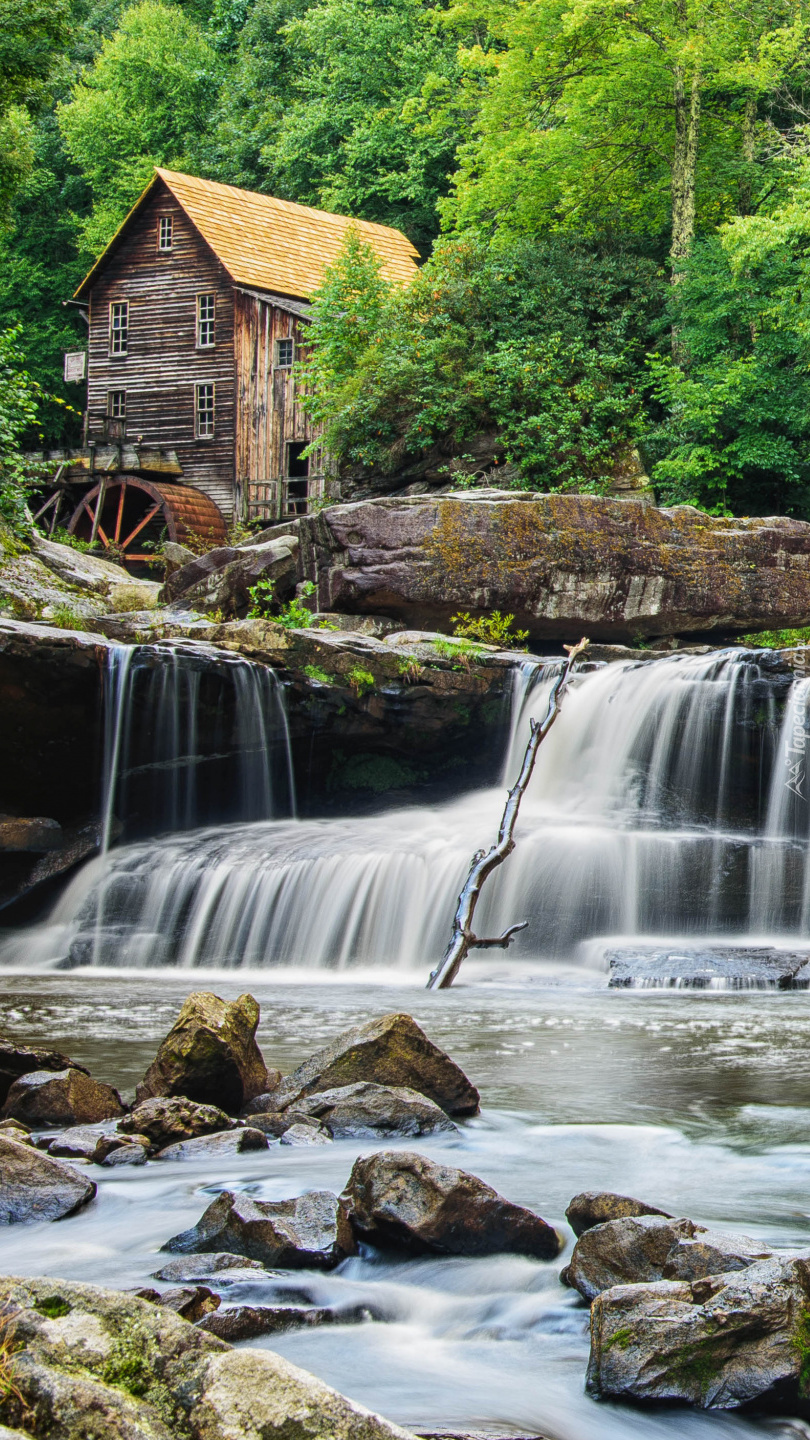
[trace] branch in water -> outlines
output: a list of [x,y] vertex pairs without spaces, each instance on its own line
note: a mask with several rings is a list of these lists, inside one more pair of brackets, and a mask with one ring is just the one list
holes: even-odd
[[488,851],[478,851],[473,857],[467,879],[459,897],[451,938],[444,956],[430,976],[427,988],[450,988],[463,961],[471,948],[507,947],[514,935],[528,926],[527,920],[511,926],[498,939],[478,939],[473,932],[474,914],[483,885],[491,873],[504,862],[515,847],[514,832],[522,800],[531,778],[538,749],[556,719],[576,661],[589,642],[584,638],[577,646],[567,647],[568,659],[551,690],[546,715],[542,723],[532,719],[530,735],[517,781],[508,794],[496,842]]

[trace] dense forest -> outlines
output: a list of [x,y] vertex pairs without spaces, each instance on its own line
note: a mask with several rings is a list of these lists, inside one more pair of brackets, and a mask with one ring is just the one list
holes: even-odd
[[424,257],[417,281],[405,292],[387,288],[370,252],[354,239],[317,298],[309,376],[314,405],[340,463],[391,474],[439,448],[462,485],[477,483],[476,454],[504,461],[505,484],[526,488],[608,488],[619,456],[637,446],[662,502],[688,501],[717,513],[810,513],[810,7],[801,0],[215,0],[0,0],[0,206],[1,434],[5,464],[30,420],[37,387],[56,399],[39,404],[45,441],[76,438],[78,394],[61,380],[62,350],[82,344],[82,321],[64,303],[159,164],[401,228]]

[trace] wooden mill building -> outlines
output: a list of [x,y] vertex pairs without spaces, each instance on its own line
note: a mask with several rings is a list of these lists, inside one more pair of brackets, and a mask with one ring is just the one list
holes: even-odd
[[390,281],[405,283],[414,275],[418,253],[400,231],[158,168],[153,179],[73,297],[88,320],[86,437],[92,461],[113,449],[114,460],[106,462],[111,493],[102,495],[107,534],[114,521],[112,491],[127,468],[142,478],[149,463],[160,492],[175,484],[208,495],[225,517],[275,519],[302,511],[323,490],[323,464],[314,464],[302,453],[317,436],[299,401],[293,365],[306,345],[308,305],[328,266],[337,259],[351,226],[374,248]]

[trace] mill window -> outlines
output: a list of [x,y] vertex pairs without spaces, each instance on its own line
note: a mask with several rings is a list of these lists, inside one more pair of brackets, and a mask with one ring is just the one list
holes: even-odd
[[197,348],[212,348],[215,344],[215,294],[199,294],[197,298]]
[[126,391],[116,391],[108,392],[107,397],[107,414],[109,418],[122,420],[126,418]]
[[195,401],[196,419],[195,432],[197,438],[213,438],[215,423],[215,387],[213,383],[202,383],[195,386]]
[[292,366],[294,361],[294,353],[295,347],[293,338],[285,338],[276,341],[276,366],[280,368],[288,368]]
[[172,249],[173,235],[173,216],[159,216],[158,239],[158,250],[161,252],[170,252]]
[[114,356],[123,356],[127,354],[128,342],[128,318],[129,306],[128,302],[111,302],[109,312],[109,355]]

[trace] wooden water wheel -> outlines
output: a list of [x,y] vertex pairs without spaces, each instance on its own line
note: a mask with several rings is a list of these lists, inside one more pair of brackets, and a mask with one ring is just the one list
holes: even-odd
[[200,490],[172,483],[161,483],[129,475],[118,475],[101,481],[84,496],[71,517],[67,530],[87,542],[92,538],[98,508],[97,538],[104,548],[113,549],[126,565],[142,565],[155,560],[155,551],[164,539],[186,544],[191,542],[193,548],[213,548],[226,542],[226,527],[224,517],[214,501]]

